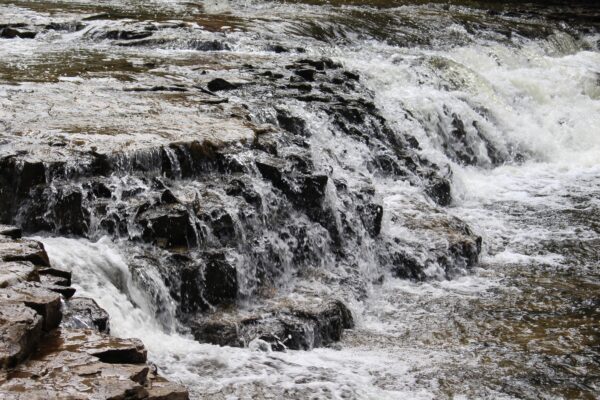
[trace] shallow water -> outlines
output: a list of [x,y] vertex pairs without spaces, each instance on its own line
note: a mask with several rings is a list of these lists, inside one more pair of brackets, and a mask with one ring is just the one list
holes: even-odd
[[[79,239],[42,237],[54,266],[72,270],[79,295],[94,297],[109,313],[114,335],[140,337],[163,374],[188,386],[195,398],[218,399],[251,398],[420,399],[455,398],[598,398],[600,391],[600,56],[599,35],[592,28],[559,23],[539,9],[533,14],[496,14],[460,6],[427,5],[410,3],[369,2],[338,7],[336,3],[306,2],[208,1],[195,4],[173,1],[134,2],[15,2],[0,4],[0,18],[44,22],[58,16],[68,21],[76,16],[107,12],[111,18],[93,21],[82,31],[41,36],[34,40],[0,41],[0,104],[16,104],[15,83],[40,103],[57,103],[56,114],[30,111],[25,115],[0,110],[0,125],[35,137],[46,120],[68,121],[77,132],[77,120],[67,110],[77,97],[113,111],[129,101],[127,96],[95,100],[96,84],[113,94],[125,84],[177,83],[198,78],[197,65],[230,68],[246,59],[254,63],[283,63],[290,54],[273,54],[265,49],[275,42],[291,49],[302,48],[311,56],[326,55],[361,73],[361,82],[374,93],[377,105],[398,132],[409,132],[419,140],[422,154],[452,170],[454,200],[448,212],[468,222],[484,242],[479,268],[448,281],[433,268],[428,281],[419,283],[394,278],[388,271],[371,271],[364,265],[365,276],[384,274],[383,284],[368,284],[368,296],[349,303],[358,325],[338,345],[306,352],[264,353],[252,348],[226,348],[198,343],[176,330],[172,300],[160,279],[149,270],[143,283],[132,276],[127,260],[127,243],[102,238],[95,242]],[[198,25],[161,31],[168,44],[151,47],[118,47],[94,37],[94,31],[107,24],[126,24],[122,19],[187,22]],[[382,234],[403,235],[402,212],[424,213],[415,190],[398,181],[372,176],[385,208]],[[364,167],[361,151],[325,133],[317,141],[322,154],[334,154],[356,169]],[[140,106],[157,105],[177,116],[178,130],[194,129],[196,122],[182,119],[195,106],[192,99],[152,99]],[[191,39],[223,40],[231,47],[229,51],[200,53],[190,48]],[[459,116],[466,132],[462,144],[453,138],[453,116]],[[170,128],[175,121],[157,115],[147,126]],[[122,123],[99,121],[98,132],[112,135],[111,126],[122,129]],[[419,245],[432,239],[418,235],[405,238]],[[485,146],[491,142],[501,156],[498,162]],[[325,285],[311,288],[318,294],[328,293]],[[83,77],[78,83],[66,78]]]

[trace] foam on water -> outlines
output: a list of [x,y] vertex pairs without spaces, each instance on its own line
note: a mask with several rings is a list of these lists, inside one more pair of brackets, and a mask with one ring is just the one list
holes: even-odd
[[[60,238],[36,237],[43,242],[55,267],[72,271],[77,295],[94,298],[111,315],[111,331],[116,336],[140,338],[148,348],[151,360],[159,366],[163,374],[190,387],[194,395],[209,398],[221,395],[245,398],[267,392],[301,398],[305,394],[311,393],[320,398],[345,398],[394,399],[407,397],[419,399],[431,399],[436,397],[426,389],[413,387],[415,370],[428,368],[432,360],[445,355],[422,350],[401,348],[377,349],[358,346],[351,350],[317,349],[309,352],[293,351],[286,353],[266,353],[249,349],[221,347],[198,343],[186,335],[166,332],[156,321],[152,303],[142,292],[148,285],[137,287],[118,246],[103,238],[95,243],[84,240]],[[391,379],[390,374],[394,377],[394,388],[387,390],[372,384],[373,376]],[[410,284],[396,280],[397,288]],[[157,279],[152,283],[161,286],[162,282]]]

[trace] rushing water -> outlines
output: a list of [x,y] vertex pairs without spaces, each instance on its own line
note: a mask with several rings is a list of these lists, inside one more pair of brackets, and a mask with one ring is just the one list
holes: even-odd
[[[262,352],[255,348],[228,348],[198,343],[175,330],[174,305],[162,281],[149,270],[142,281],[133,277],[127,264],[127,242],[42,237],[54,266],[72,270],[79,295],[94,297],[110,314],[113,335],[142,338],[152,359],[167,377],[187,384],[195,398],[220,399],[249,398],[423,399],[444,398],[597,398],[600,394],[600,66],[599,35],[592,30],[580,31],[539,15],[532,19],[510,15],[500,21],[493,14],[456,6],[395,4],[390,9],[377,4],[339,6],[330,4],[226,1],[203,2],[200,14],[189,13],[189,3],[159,1],[141,4],[133,1],[123,5],[106,2],[129,18],[143,13],[143,19],[188,20],[192,17],[209,29],[203,35],[226,39],[232,54],[257,60],[265,54],[265,44],[275,41],[289,48],[305,48],[310,56],[326,55],[359,72],[363,84],[373,91],[377,105],[395,129],[415,135],[428,159],[450,166],[453,176],[453,202],[448,212],[468,222],[483,239],[483,251],[478,269],[449,281],[434,271],[429,271],[430,280],[418,283],[386,276],[381,284],[370,286],[368,296],[350,303],[357,324],[337,346],[309,351]],[[385,208],[382,234],[402,235],[403,226],[391,218],[406,207],[412,188],[381,177],[372,177]],[[62,2],[21,2],[0,7],[6,15],[44,20],[52,10],[66,13],[104,11],[93,3],[81,1],[66,7]],[[74,49],[77,40],[61,37],[19,43],[17,50],[0,47],[9,60],[24,53],[25,65],[47,50],[37,48],[43,40],[52,48]],[[133,50],[135,57],[170,57],[180,61],[190,52],[181,41],[166,49]],[[466,165],[452,139],[453,114],[459,117],[466,132],[464,144],[477,160]],[[344,148],[344,142],[324,134],[319,140],[319,149],[334,153],[340,146],[361,169],[360,149]],[[491,142],[505,161],[497,163],[485,148]],[[179,64],[170,72],[185,77],[187,69]],[[507,36],[500,32],[514,24],[517,33]],[[105,44],[93,42],[89,47],[100,52]],[[25,68],[15,79],[27,79]],[[525,34],[544,29],[544,35]]]

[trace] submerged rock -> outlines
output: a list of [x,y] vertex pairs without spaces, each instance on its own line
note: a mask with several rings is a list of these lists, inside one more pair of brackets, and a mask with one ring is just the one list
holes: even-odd
[[309,350],[313,348],[326,346],[340,340],[345,329],[349,329],[354,327],[353,317],[349,309],[339,300],[324,302],[318,305],[288,305],[284,303],[263,309],[255,314],[232,314],[228,312],[218,312],[214,314],[197,318],[192,325],[192,331],[196,340],[214,344],[239,347],[246,346],[257,339],[268,343],[273,351],[282,351],[286,349],[301,350]]

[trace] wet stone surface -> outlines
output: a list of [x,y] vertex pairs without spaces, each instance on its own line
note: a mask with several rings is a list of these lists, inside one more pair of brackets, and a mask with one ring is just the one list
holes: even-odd
[[147,352],[143,344],[138,339],[121,339],[108,336],[109,316],[93,299],[71,298],[76,289],[70,287],[71,273],[49,267],[48,257],[41,243],[31,240],[14,238],[16,227],[2,227],[0,256],[2,260],[24,259],[35,260],[38,264],[26,261],[0,261],[0,274],[2,278],[0,292],[0,397],[8,399],[61,398],[65,397],[87,399],[127,398],[162,399],[188,399],[187,390],[156,375],[147,363]]

